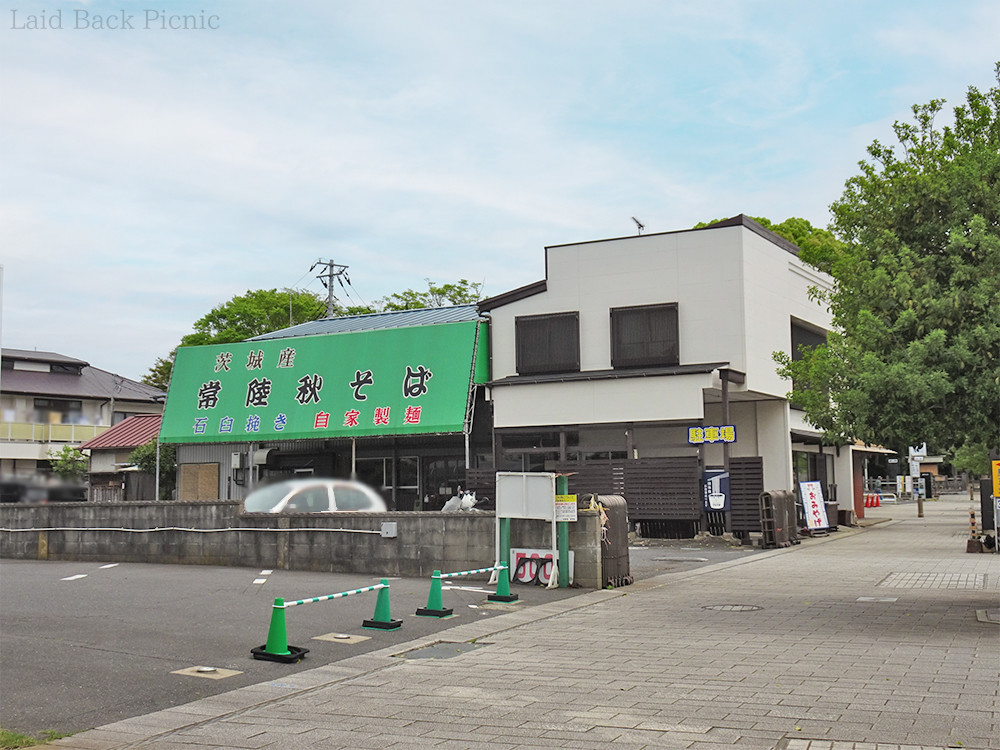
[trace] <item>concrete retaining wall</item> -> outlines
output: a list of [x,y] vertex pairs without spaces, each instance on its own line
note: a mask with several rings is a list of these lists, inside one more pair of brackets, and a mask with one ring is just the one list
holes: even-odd
[[[218,565],[411,577],[428,577],[435,569],[450,572],[486,567],[495,560],[495,519],[493,513],[394,512],[373,514],[285,515],[242,514],[240,502],[167,502],[163,503],[77,503],[0,506],[0,554],[1,558]],[[570,525],[570,546],[574,553],[574,582],[585,588],[601,587],[600,519],[595,511],[579,511],[579,521]],[[511,547],[551,549],[551,527],[547,522],[512,520]],[[380,534],[384,523],[396,523],[396,538],[385,538]]]

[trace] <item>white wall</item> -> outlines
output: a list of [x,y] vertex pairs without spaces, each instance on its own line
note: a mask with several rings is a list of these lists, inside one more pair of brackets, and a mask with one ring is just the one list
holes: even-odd
[[740,227],[708,231],[646,236],[547,248],[547,291],[491,311],[492,378],[496,379],[516,375],[514,318],[523,315],[580,311],[581,370],[611,369],[610,334],[610,308],[674,302],[678,303],[681,364],[729,361],[735,369],[741,369],[744,361],[740,250]]
[[[792,475],[789,428],[812,430],[783,400],[791,385],[777,375],[774,351],[791,352],[791,319],[795,317],[821,328],[830,328],[830,314],[809,298],[809,286],[828,286],[830,280],[805,266],[796,256],[749,229],[739,226],[707,230],[643,236],[547,248],[547,291],[491,311],[493,379],[516,375],[514,318],[523,315],[578,311],[580,316],[581,370],[610,370],[610,307],[677,302],[681,364],[724,363],[746,373],[746,383],[733,389],[761,395],[768,400],[731,402],[731,421],[737,426],[737,443],[732,446],[732,456],[763,456],[767,489],[791,489]],[[677,421],[721,423],[721,404],[704,405],[704,388],[719,388],[718,376],[710,374],[500,386],[493,389],[496,428],[633,422],[639,456],[674,455],[683,448],[641,431],[641,423]],[[704,448],[707,464],[722,464],[721,444]]]
[[795,317],[826,330],[830,329],[831,319],[828,310],[809,299],[809,286],[829,287],[829,280],[808,267],[795,256],[747,229],[743,234],[745,290],[747,300],[746,313],[746,330],[747,374],[748,387],[756,392],[782,397],[791,389],[791,382],[778,377],[772,352],[779,351],[791,354],[791,318]]
[[593,381],[576,381],[499,386],[492,389],[494,412],[494,428],[636,422],[655,420],[676,420],[699,421],[703,414],[702,389],[711,384],[711,374],[683,375],[660,378],[629,378]]

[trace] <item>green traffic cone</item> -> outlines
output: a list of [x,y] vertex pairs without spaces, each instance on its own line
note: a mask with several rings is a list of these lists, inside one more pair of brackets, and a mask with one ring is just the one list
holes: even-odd
[[372,619],[363,621],[362,627],[368,629],[374,629],[391,630],[398,629],[402,624],[402,620],[392,620],[390,613],[390,608],[388,586],[389,588],[388,579],[383,578],[380,582],[383,587],[378,590],[376,606],[374,615]]
[[309,650],[304,648],[288,645],[287,641],[284,599],[276,598],[272,607],[272,615],[266,644],[250,650],[255,659],[291,663],[300,661]]
[[501,563],[498,573],[498,578],[496,592],[495,594],[491,594],[487,597],[489,601],[506,602],[513,602],[518,600],[518,595],[512,595],[510,591],[508,567],[506,563]]
[[287,641],[286,624],[284,601],[282,598],[276,598],[273,605],[270,625],[265,648],[268,653],[279,655],[286,655],[290,654]]
[[446,609],[443,607],[442,586],[442,579],[440,570],[434,570],[432,577],[432,581],[426,608],[418,608],[416,612],[417,616],[438,617],[446,617],[453,614],[453,609]]

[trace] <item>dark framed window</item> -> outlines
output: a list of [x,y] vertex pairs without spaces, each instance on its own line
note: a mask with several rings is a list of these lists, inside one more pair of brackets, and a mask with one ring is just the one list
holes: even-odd
[[580,371],[579,320],[579,312],[560,313],[515,317],[516,361],[517,372],[522,375]]
[[[801,360],[805,352],[819,345],[826,343],[826,333],[816,328],[801,323],[792,318],[791,327],[791,357],[793,362]],[[801,405],[791,400],[790,407],[798,409],[802,409]],[[796,390],[796,384],[793,379],[792,388]]]
[[803,349],[811,349],[820,344],[825,344],[826,340],[826,334],[819,330],[800,323],[793,319],[791,323],[791,340],[792,350],[791,355],[793,361],[799,361],[803,355]]
[[46,423],[77,424],[82,423],[82,411],[83,405],[81,400],[73,400],[49,398],[34,398],[35,419],[37,422]]
[[657,366],[674,366],[680,363],[679,352],[678,311],[676,303],[615,308],[611,308],[611,352],[613,368],[631,368]]

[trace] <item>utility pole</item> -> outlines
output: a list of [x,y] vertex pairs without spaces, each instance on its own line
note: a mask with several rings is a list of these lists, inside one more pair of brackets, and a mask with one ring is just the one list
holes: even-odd
[[331,317],[334,315],[336,300],[333,289],[333,283],[335,278],[345,275],[348,266],[336,264],[331,260],[325,261],[321,260],[317,260],[310,269],[310,273],[318,266],[324,266],[327,271],[316,276],[322,281],[327,290],[327,303],[326,316]]

